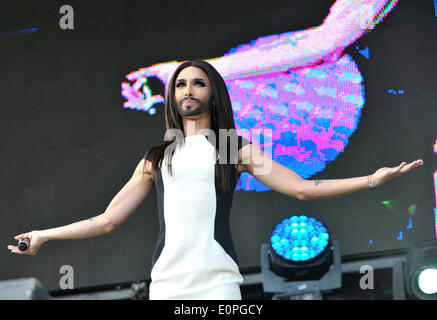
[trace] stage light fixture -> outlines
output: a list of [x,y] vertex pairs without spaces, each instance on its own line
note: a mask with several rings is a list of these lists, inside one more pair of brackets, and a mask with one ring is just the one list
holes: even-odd
[[419,242],[413,245],[408,251],[405,258],[405,262],[401,261],[395,264],[393,268],[393,296],[395,300],[413,299],[428,300],[437,300],[437,239],[432,239]]
[[261,266],[263,277],[263,288],[265,293],[273,293],[273,299],[322,299],[321,293],[341,287],[341,263],[340,253],[337,241],[332,239],[327,228],[320,220],[304,215],[292,216],[283,220],[274,227],[267,244],[261,245]]
[[427,268],[420,272],[420,273],[418,277],[418,286],[420,290],[424,293],[429,295],[437,293],[437,268]]
[[293,216],[282,221],[276,225],[271,234],[270,241],[270,256],[273,270],[279,275],[291,280],[307,279],[319,279],[329,268],[332,262],[331,240],[326,226],[321,222],[311,217],[303,215],[299,216]]
[[433,239],[420,242],[410,248],[406,255],[405,264],[405,268],[407,279],[406,287],[409,296],[419,299],[433,300],[437,299],[437,239]]

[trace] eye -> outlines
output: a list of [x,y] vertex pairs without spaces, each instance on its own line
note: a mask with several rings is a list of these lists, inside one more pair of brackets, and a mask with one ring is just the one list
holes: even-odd
[[[196,80],[195,85],[198,85],[202,87],[204,87],[207,85],[203,82],[201,81],[197,81]],[[181,86],[185,86],[185,83],[184,82],[180,82],[175,85],[176,88],[180,88]]]

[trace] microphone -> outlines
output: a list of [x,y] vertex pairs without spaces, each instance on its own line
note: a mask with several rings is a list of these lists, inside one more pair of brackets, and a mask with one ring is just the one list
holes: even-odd
[[29,247],[29,239],[26,238],[22,240],[18,243],[18,249],[21,251],[26,251]]

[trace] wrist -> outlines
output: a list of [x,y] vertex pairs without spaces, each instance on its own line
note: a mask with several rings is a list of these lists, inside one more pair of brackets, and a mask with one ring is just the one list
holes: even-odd
[[376,187],[372,182],[372,174],[368,176],[368,188],[372,189],[373,191]]
[[42,231],[37,231],[41,240],[44,242],[48,242],[46,241],[50,240],[46,231],[47,230],[40,230]]

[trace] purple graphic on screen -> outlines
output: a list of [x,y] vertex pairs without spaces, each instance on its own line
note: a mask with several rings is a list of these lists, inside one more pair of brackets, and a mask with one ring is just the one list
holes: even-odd
[[[329,162],[334,161],[345,149],[351,136],[357,129],[365,99],[362,76],[356,64],[349,55],[343,53],[344,49],[365,33],[371,30],[395,7],[397,0],[352,0],[350,1],[336,1],[322,25],[302,31],[290,32],[261,37],[247,44],[239,45],[220,57],[205,60],[215,67],[226,82],[232,104],[237,133],[260,147],[274,160],[298,173],[301,177],[306,178],[324,170]],[[126,77],[127,81],[122,83],[122,94],[126,101],[122,107],[146,112],[151,115],[156,114],[155,104],[166,103],[162,95],[153,95],[147,83],[147,78],[156,77],[166,85],[165,92],[170,78],[177,66],[183,62],[171,61],[157,64],[131,72]],[[236,189],[259,191],[271,190],[247,173],[243,173]],[[359,50],[360,54],[369,59],[371,50],[367,47]],[[274,136],[264,139],[262,132],[272,132]]]

